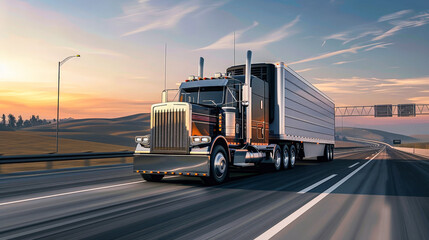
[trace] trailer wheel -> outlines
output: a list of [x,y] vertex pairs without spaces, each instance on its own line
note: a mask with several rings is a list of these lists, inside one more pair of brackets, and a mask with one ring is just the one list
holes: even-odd
[[210,157],[210,176],[208,177],[203,177],[201,178],[203,182],[204,183],[208,185],[214,185],[223,183],[227,178],[229,174],[229,160],[227,156],[228,156],[225,150],[221,145],[217,145],[212,152],[211,156]]
[[330,145],[325,145],[324,151],[324,155],[320,157],[318,157],[316,158],[320,161],[330,161],[331,155],[331,150]]
[[277,145],[275,149],[272,158],[273,156],[273,166],[275,171],[277,171],[281,170],[282,166],[282,155],[280,147]]
[[289,153],[289,149],[287,145],[284,145],[283,148],[283,152],[282,165],[283,169],[288,169],[290,160]]
[[290,159],[289,168],[294,168],[296,159],[296,149],[294,145],[291,145],[289,151],[289,155]]
[[164,176],[164,175],[147,174],[146,174],[141,174],[142,178],[147,181],[150,182],[158,182],[162,180]]
[[330,153],[329,161],[332,161],[334,158],[334,146],[333,145],[329,145]]

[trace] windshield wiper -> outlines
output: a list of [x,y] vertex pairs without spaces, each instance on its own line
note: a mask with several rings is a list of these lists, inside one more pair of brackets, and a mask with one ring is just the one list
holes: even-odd
[[211,102],[214,104],[212,105],[218,106],[216,102],[212,100],[203,100],[203,102]]

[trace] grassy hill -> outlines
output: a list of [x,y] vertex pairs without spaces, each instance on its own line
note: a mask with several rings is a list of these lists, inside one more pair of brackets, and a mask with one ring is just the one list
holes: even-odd
[[336,128],[336,134],[340,140],[344,137],[348,137],[361,138],[380,141],[385,143],[392,144],[394,139],[395,140],[399,139],[404,143],[420,142],[421,140],[417,138],[399,134],[384,131],[372,129],[358,128],[345,127],[343,128]]
[[[113,144],[125,146],[134,146],[134,137],[138,135],[144,135],[149,133],[150,129],[150,113],[142,113],[118,118],[108,119],[97,118],[89,119],[81,119],[71,120],[61,123],[60,124],[60,137],[69,139],[82,140],[109,144]],[[55,136],[56,124],[50,124],[41,126],[26,128],[25,131],[38,132],[43,136]]]
[[[123,117],[110,119],[106,118],[76,119],[65,121],[60,124],[60,152],[107,151],[118,151],[126,149],[131,150],[135,147],[134,136],[149,134],[150,128],[150,113],[143,113]],[[55,149],[55,136],[56,124],[48,124],[11,132],[0,131],[0,139],[9,139],[0,146],[0,154],[6,155],[41,153],[53,152]],[[350,142],[343,142],[344,137],[351,137],[369,139],[381,141],[391,144],[394,139],[401,139],[403,143],[408,143],[423,142],[429,135],[423,135],[412,137],[378,130],[370,129],[344,127],[336,129],[337,140],[338,146],[346,147],[350,145]]]

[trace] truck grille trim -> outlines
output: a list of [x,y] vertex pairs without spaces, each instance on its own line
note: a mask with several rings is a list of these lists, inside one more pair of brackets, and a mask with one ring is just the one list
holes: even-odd
[[153,112],[153,121],[154,125],[151,130],[151,137],[152,141],[151,146],[151,152],[156,153],[187,153],[189,150],[189,135],[186,124],[186,109],[179,108],[175,109],[157,109],[155,108]]

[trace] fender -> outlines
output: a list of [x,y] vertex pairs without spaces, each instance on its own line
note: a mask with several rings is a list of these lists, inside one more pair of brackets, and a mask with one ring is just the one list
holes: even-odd
[[220,144],[224,147],[227,152],[230,164],[232,162],[231,155],[229,148],[229,146],[228,142],[224,136],[218,135],[212,142],[212,143],[210,147],[210,156],[212,153],[212,151],[216,145]]

